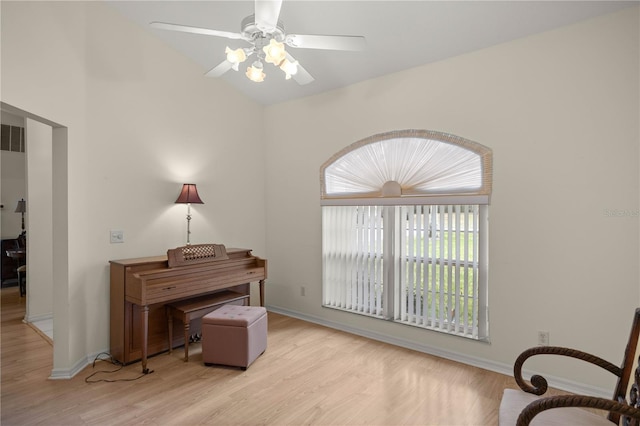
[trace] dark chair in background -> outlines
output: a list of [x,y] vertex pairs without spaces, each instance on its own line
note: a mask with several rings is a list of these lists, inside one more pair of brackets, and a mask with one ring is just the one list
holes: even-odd
[[0,245],[1,252],[0,253],[1,258],[0,273],[1,279],[1,283],[11,279],[17,279],[17,268],[20,266],[18,260],[10,257],[7,254],[7,250],[16,250],[21,248],[20,243],[18,238],[13,239],[2,239]]
[[19,290],[20,296],[22,297],[26,295],[26,287],[27,269],[26,264],[21,266],[17,267],[17,271]]

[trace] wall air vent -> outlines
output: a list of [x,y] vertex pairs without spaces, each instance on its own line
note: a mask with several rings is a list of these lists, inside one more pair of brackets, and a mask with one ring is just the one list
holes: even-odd
[[22,127],[3,124],[1,125],[0,142],[0,150],[5,151],[21,152],[25,152],[25,129]]

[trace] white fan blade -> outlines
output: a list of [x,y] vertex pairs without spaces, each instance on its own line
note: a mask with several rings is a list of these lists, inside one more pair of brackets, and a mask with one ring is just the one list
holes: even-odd
[[[308,71],[298,63],[297,68],[297,72],[291,76],[299,85],[305,85],[310,83],[314,81],[314,77],[310,75]],[[287,52],[286,57],[291,63],[296,62],[296,60],[291,54]]]
[[359,36],[322,35],[300,35],[290,34],[285,37],[285,43],[291,47],[315,49],[340,50],[344,50],[355,51],[364,50],[366,46],[366,41],[365,37]]
[[207,72],[204,76],[211,77],[219,77],[230,69],[232,68],[233,64],[226,60],[221,63]]
[[243,39],[243,36],[239,33],[235,33],[223,31],[209,29],[196,27],[187,26],[176,24],[160,22],[151,22],[150,25],[151,27],[159,29],[183,32],[205,35],[223,37],[231,39]]
[[255,0],[255,21],[258,28],[265,33],[271,33],[276,29],[280,13],[282,2],[282,0]]

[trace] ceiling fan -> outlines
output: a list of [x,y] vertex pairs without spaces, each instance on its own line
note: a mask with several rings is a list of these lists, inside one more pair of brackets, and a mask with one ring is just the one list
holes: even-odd
[[255,60],[247,70],[246,74],[249,79],[255,82],[263,82],[265,75],[263,71],[264,66],[263,62],[270,63],[284,71],[286,80],[292,78],[300,85],[311,83],[314,79],[283,46],[285,45],[297,48],[356,51],[365,49],[366,39],[361,36],[335,35],[302,35],[285,33],[284,26],[279,19],[282,0],[255,0],[255,13],[243,19],[241,23],[241,33],[236,33],[156,21],[149,23],[153,28],[228,38],[234,40],[243,40],[249,43],[249,47],[233,49],[226,47],[226,60],[210,70],[204,75],[212,77],[218,77],[231,69],[238,71],[240,63],[255,54]]

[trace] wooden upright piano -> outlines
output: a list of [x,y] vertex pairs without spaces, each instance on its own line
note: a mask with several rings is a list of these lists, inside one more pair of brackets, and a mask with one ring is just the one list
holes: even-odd
[[[264,307],[264,282],[267,277],[267,261],[251,254],[251,249],[227,248],[218,244],[204,244],[176,248],[168,251],[167,256],[160,256],[110,261],[110,351],[113,358],[126,365],[141,359],[143,373],[149,373],[146,357],[167,351],[169,344],[176,346],[186,342],[168,342],[168,333],[164,305],[168,303],[214,293],[222,298],[237,299],[239,294],[250,295],[250,282],[259,282],[260,305]],[[180,341],[182,334],[178,328],[173,334]]]

